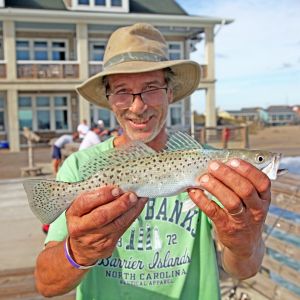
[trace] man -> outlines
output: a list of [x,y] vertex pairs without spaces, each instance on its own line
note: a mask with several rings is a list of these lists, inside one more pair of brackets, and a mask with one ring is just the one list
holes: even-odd
[[79,150],[87,149],[88,148],[97,144],[101,142],[99,134],[101,133],[101,130],[97,124],[94,124],[91,128],[86,134],[80,144]]
[[77,131],[79,135],[79,139],[82,141],[85,136],[88,132],[90,128],[89,127],[87,124],[87,120],[84,119],[82,122],[82,123],[79,124],[77,128]]
[[78,133],[76,132],[71,135],[67,134],[61,136],[54,142],[52,150],[52,159],[53,159],[52,163],[53,167],[53,171],[54,175],[56,175],[58,171],[61,161],[61,149],[67,144],[73,142],[77,137],[78,139]]
[[[77,299],[169,299],[195,299],[214,300],[220,298],[217,267],[211,231],[213,225],[222,248],[222,259],[225,270],[237,278],[249,278],[258,271],[264,252],[262,236],[263,225],[270,201],[270,181],[265,175],[244,161],[234,159],[227,165],[217,161],[212,162],[206,174],[198,179],[199,184],[219,200],[219,205],[208,199],[200,189],[193,188],[188,191],[189,196],[199,208],[186,212],[182,212],[182,204],[187,198],[187,194],[183,193],[173,197],[151,199],[137,198],[133,192],[120,190],[117,186],[106,186],[81,194],[72,204],[50,227],[45,248],[38,257],[35,273],[38,291],[47,296],[63,294],[77,287]],[[160,32],[148,24],[136,24],[116,30],[109,39],[104,58],[104,70],[82,84],[78,89],[79,93],[91,102],[112,110],[124,131],[122,135],[108,140],[94,147],[77,153],[69,158],[60,170],[58,180],[74,182],[84,179],[78,170],[94,157],[101,156],[103,151],[123,147],[131,141],[139,140],[158,151],[164,148],[167,140],[166,119],[169,104],[184,98],[191,94],[198,86],[200,78],[200,67],[194,62],[185,60],[167,61],[167,45]],[[125,174],[132,177],[136,174]]]

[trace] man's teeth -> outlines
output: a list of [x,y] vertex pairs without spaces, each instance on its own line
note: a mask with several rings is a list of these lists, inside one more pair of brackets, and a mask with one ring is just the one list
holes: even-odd
[[133,123],[138,124],[144,124],[148,122],[148,120],[131,120]]

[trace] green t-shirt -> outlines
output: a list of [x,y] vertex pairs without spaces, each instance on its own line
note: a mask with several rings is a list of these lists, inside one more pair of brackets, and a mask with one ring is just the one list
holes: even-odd
[[[77,300],[84,300],[130,300],[170,300],[176,299],[199,300],[215,300],[220,299],[217,265],[214,246],[211,236],[211,224],[205,214],[196,209],[182,213],[182,203],[188,199],[187,193],[183,193],[176,196],[166,198],[162,197],[149,200],[140,216],[121,237],[116,248],[111,257],[99,261],[98,265],[89,271],[77,288]],[[99,156],[104,151],[113,148],[113,139],[110,139],[93,147],[75,153],[68,158],[59,171],[58,180],[68,182],[74,182],[82,180],[78,171],[81,165],[93,157]],[[51,224],[46,242],[64,240],[67,234],[65,214],[63,213],[58,219]]]

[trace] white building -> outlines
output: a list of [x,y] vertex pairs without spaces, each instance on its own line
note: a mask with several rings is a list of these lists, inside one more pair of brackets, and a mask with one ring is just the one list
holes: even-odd
[[[80,120],[86,119],[90,122],[100,119],[104,120],[106,127],[115,127],[116,121],[109,111],[91,105],[75,93],[75,86],[102,69],[102,60],[106,42],[110,34],[118,27],[140,22],[147,22],[153,24],[164,34],[169,46],[170,59],[188,58],[196,43],[202,39],[204,58],[202,65],[203,76],[199,88],[206,90],[206,104],[207,126],[216,126],[215,105],[214,27],[219,24],[229,24],[231,20],[189,15],[173,0],[40,0],[1,0],[0,5],[0,140],[9,140],[10,151],[18,151],[24,142],[21,133],[23,126],[28,127],[43,137],[48,138],[75,130]],[[171,106],[168,117],[167,125],[171,127],[188,128],[190,124],[190,102],[188,98]]]

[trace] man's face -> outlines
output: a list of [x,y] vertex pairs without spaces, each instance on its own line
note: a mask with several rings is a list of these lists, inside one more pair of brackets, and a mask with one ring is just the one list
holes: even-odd
[[[167,92],[162,91],[160,98],[155,100],[156,104],[149,103],[145,104],[139,95],[135,96],[134,100],[130,107],[125,109],[121,109],[115,105],[111,104],[113,112],[124,131],[125,136],[131,140],[139,140],[147,143],[151,141],[164,129],[168,110],[168,106],[172,101],[173,94],[170,88]],[[108,80],[110,89],[109,93],[113,94],[126,93],[140,93],[149,90],[165,87],[167,87],[163,70],[143,73],[109,75]]]

